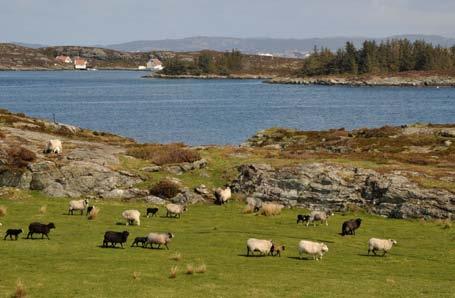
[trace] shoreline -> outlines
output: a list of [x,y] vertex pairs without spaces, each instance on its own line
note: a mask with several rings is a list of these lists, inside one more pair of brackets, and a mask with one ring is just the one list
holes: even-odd
[[155,74],[148,75],[142,76],[142,78],[153,79],[153,78],[164,79],[198,79],[203,80],[226,79],[231,79],[254,80],[269,80],[274,78],[277,76],[269,75],[256,75],[250,74],[238,75],[234,74],[228,75],[215,75],[211,74],[201,75],[175,75]]
[[306,78],[288,77],[277,77],[263,81],[264,83],[275,84],[312,85],[335,86],[343,86],[360,87],[364,86],[369,87],[442,87],[455,87],[455,77],[434,75],[430,76],[410,77],[397,76],[379,77],[368,77],[370,78],[362,77],[310,77]]

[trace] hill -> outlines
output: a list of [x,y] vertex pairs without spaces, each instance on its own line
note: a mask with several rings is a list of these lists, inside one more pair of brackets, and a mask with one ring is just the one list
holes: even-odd
[[291,57],[299,58],[311,51],[315,46],[327,48],[334,51],[343,47],[347,41],[353,42],[356,47],[360,47],[365,40],[370,40],[381,41],[393,39],[401,39],[406,38],[411,41],[420,40],[424,40],[435,45],[440,45],[445,47],[455,45],[455,39],[442,37],[437,35],[398,35],[379,38],[359,37],[339,37],[317,38],[295,39],[267,38],[242,38],[220,37],[193,37],[178,39],[148,40],[135,41],[117,44],[105,45],[106,48],[130,52],[158,50],[179,51],[198,51],[206,49],[217,51],[229,51],[234,48],[248,54],[267,53],[272,53],[278,56]]

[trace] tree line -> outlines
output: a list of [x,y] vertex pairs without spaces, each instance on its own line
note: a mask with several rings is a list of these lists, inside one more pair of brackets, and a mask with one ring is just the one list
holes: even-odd
[[163,64],[164,68],[161,72],[167,75],[200,75],[207,74],[228,75],[234,72],[242,70],[242,60],[243,58],[241,52],[237,50],[232,50],[232,51],[216,55],[208,51],[203,51],[191,61],[183,60],[176,56],[172,58],[165,60]]
[[397,40],[389,40],[379,43],[372,41],[364,41],[362,47],[357,49],[352,42],[347,42],[345,47],[335,52],[325,48],[319,49],[315,47],[314,51],[309,57],[304,60],[303,67],[296,73],[301,76],[310,76],[340,74],[350,74],[354,75],[363,74],[373,74],[390,73],[410,71],[446,71],[455,69],[455,46],[448,48],[439,46],[434,46],[430,43],[420,40],[413,42],[406,39],[399,39]]

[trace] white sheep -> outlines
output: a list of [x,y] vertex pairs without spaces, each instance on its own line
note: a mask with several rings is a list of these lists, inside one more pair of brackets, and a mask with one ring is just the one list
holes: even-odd
[[299,243],[298,248],[300,258],[302,258],[302,255],[305,253],[313,256],[313,259],[317,260],[322,259],[322,257],[328,250],[328,248],[326,244],[322,243],[305,240],[301,240]]
[[368,242],[368,247],[369,245],[368,251],[368,255],[369,255],[371,250],[376,256],[376,251],[383,251],[383,257],[394,245],[398,244],[396,243],[398,242],[392,239],[386,239],[370,238]]
[[326,226],[328,226],[328,217],[334,215],[334,213],[330,211],[313,211],[310,213],[310,217],[308,221],[307,222],[306,226],[309,226],[310,222],[313,222],[313,225],[316,226],[316,221],[325,222]]
[[153,244],[157,244],[159,246],[156,248],[160,248],[161,245],[163,245],[168,249],[169,249],[167,245],[171,240],[175,236],[171,233],[149,233],[147,237],[147,241],[145,245],[146,248],[149,243],[152,249],[153,248]]
[[85,210],[89,203],[89,200],[87,199],[82,199],[80,200],[72,200],[69,202],[69,206],[68,213],[69,214],[73,215],[73,212],[76,211],[80,211],[80,214],[83,215],[84,210]]
[[44,153],[48,154],[49,153],[61,154],[62,152],[62,142],[58,139],[53,139],[48,141],[45,148]]
[[132,224],[130,225],[136,225],[140,226],[140,212],[137,210],[126,210],[122,212],[122,217],[126,219],[127,222],[126,225]]
[[232,195],[230,187],[229,186],[224,189],[222,188],[221,187],[216,189],[214,194],[216,199],[216,203],[221,205],[226,203],[231,197]]
[[167,211],[166,216],[166,217],[170,217],[171,216],[180,218],[181,214],[185,211],[187,210],[186,206],[177,204],[174,204],[170,203],[165,206]]
[[250,252],[251,252],[253,256],[255,251],[259,251],[261,255],[267,255],[271,253],[271,250],[273,246],[273,244],[272,240],[265,240],[259,239],[251,238],[247,240],[247,256],[249,256]]

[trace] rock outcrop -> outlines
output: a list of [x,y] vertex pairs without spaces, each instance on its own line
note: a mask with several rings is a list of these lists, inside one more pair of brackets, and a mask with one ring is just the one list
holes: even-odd
[[241,192],[256,199],[264,201],[278,201],[288,206],[299,206],[313,209],[332,208],[336,210],[345,210],[353,206],[358,206],[376,214],[397,218],[419,218],[423,217],[440,218],[449,218],[455,213],[455,195],[447,190],[422,188],[398,173],[382,174],[372,170],[319,163],[313,163],[279,169],[275,169],[268,165],[259,165],[253,164],[240,166],[238,178],[231,184],[234,191]]

